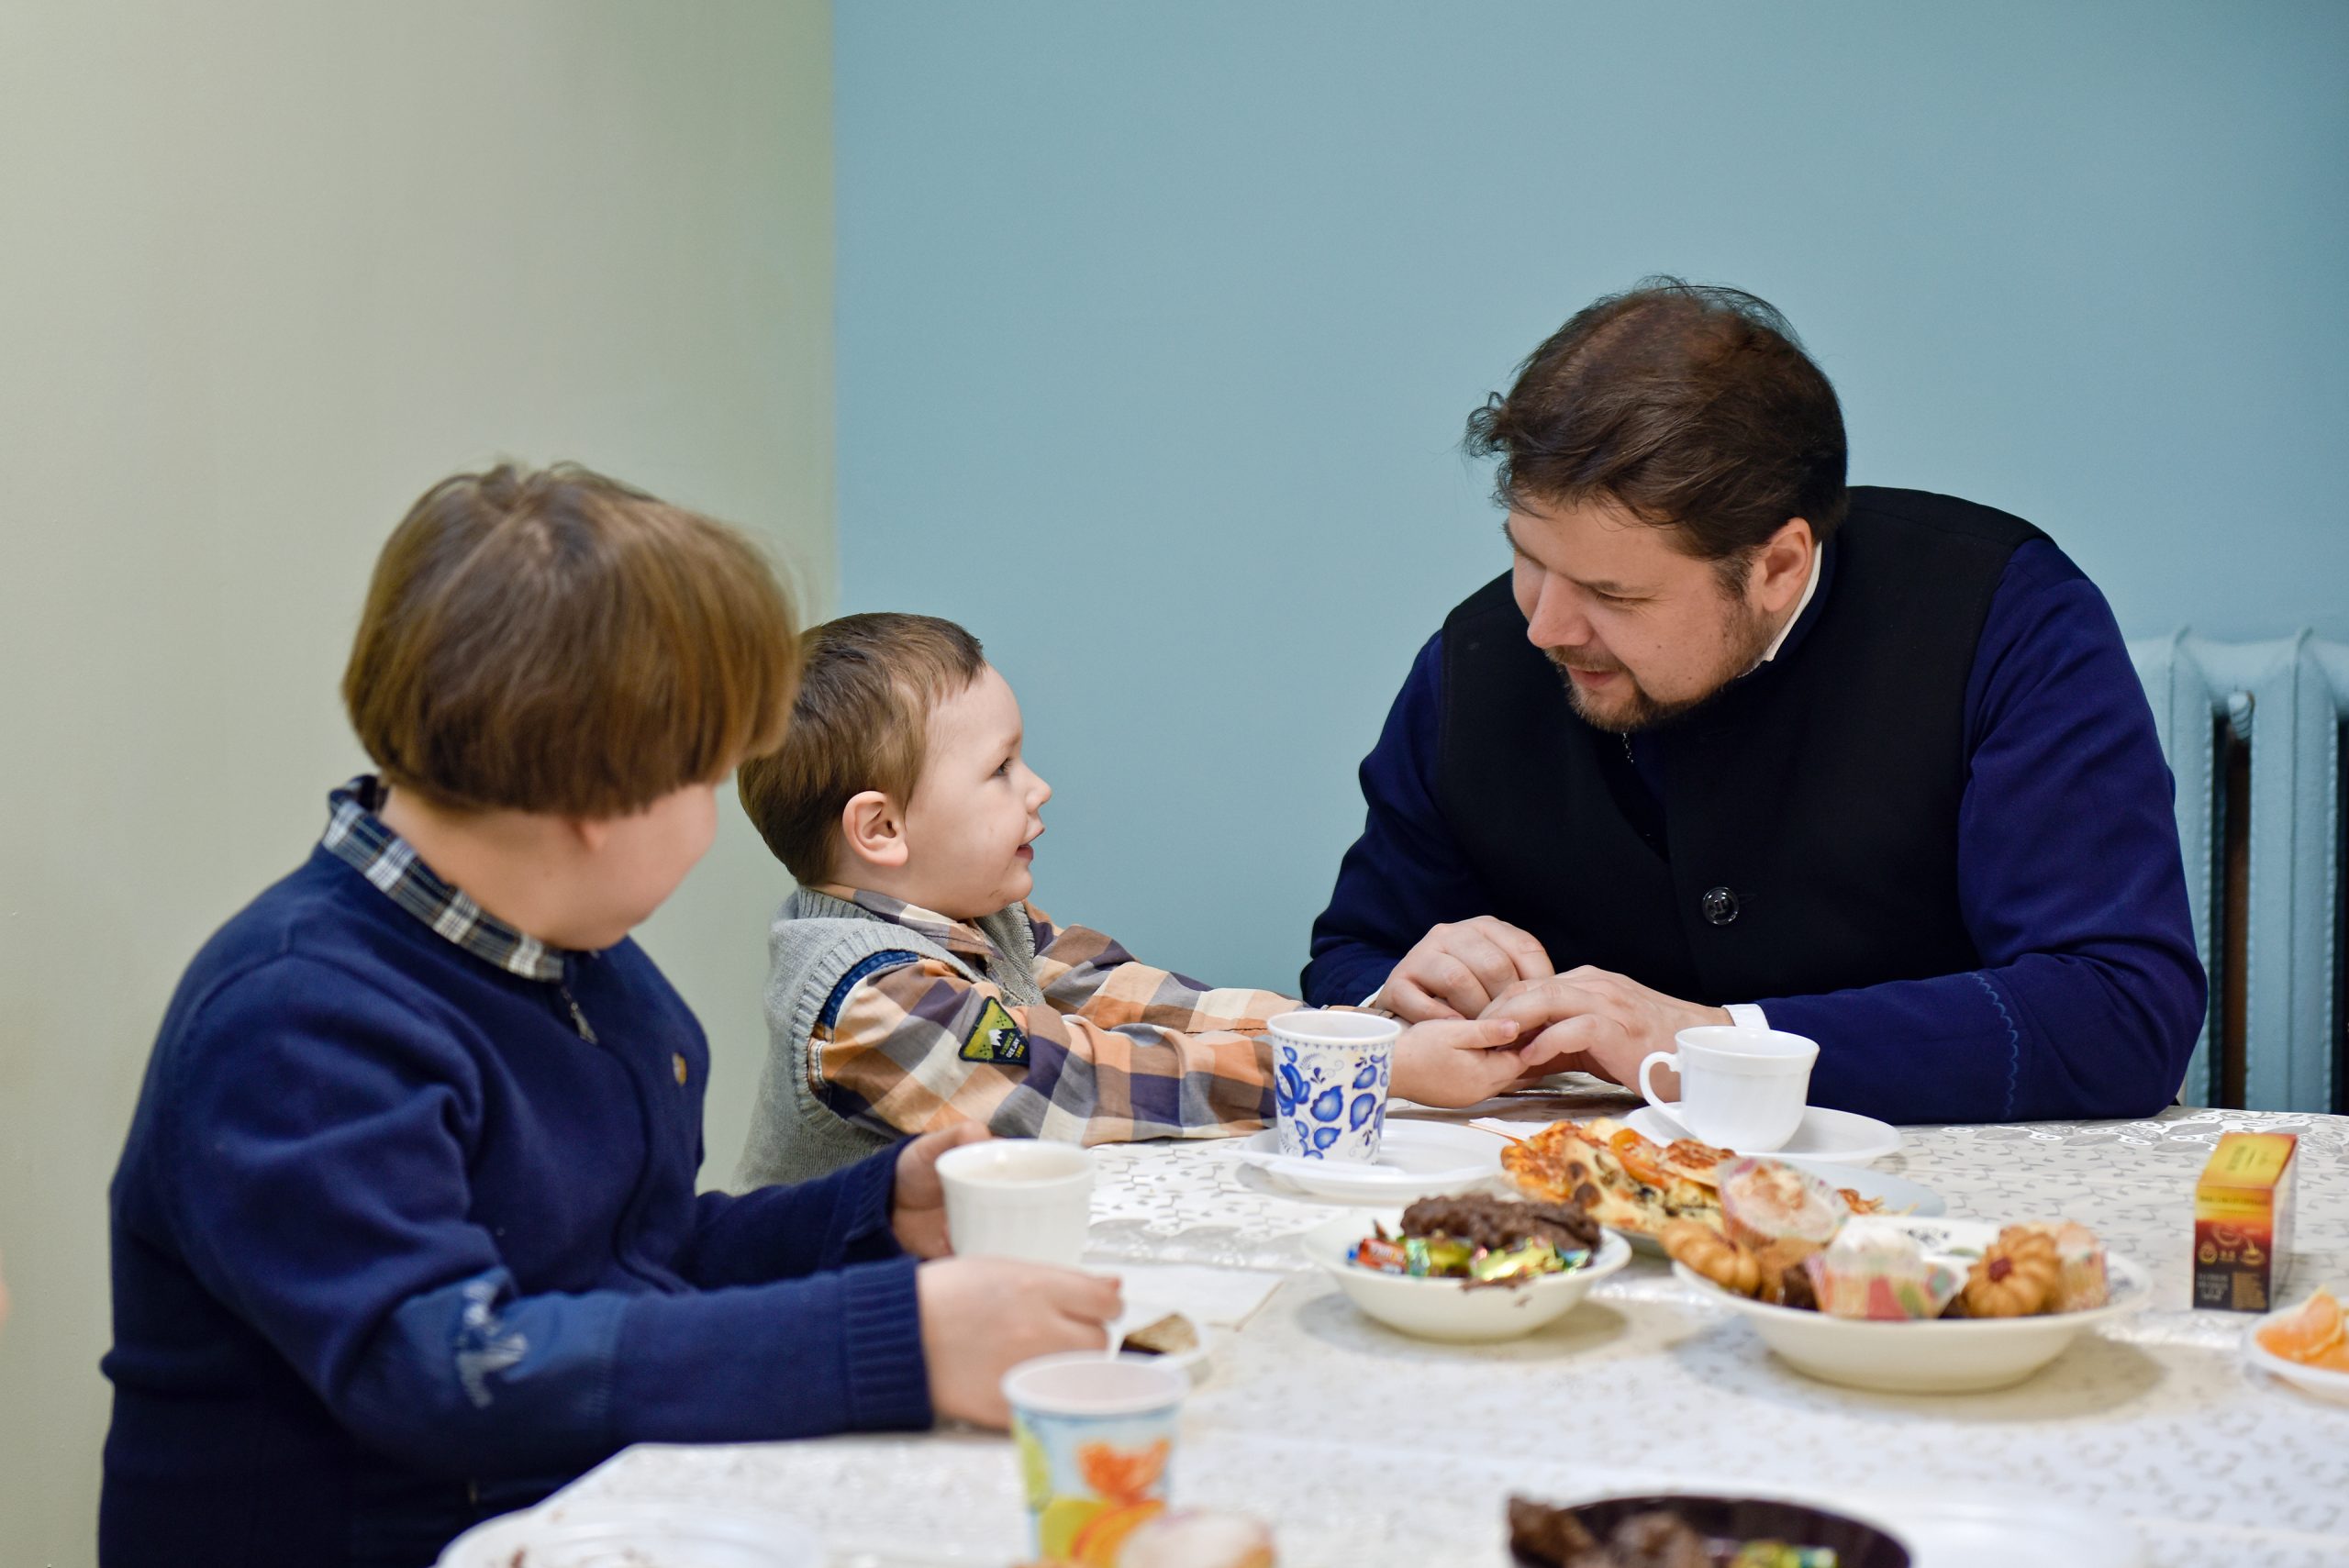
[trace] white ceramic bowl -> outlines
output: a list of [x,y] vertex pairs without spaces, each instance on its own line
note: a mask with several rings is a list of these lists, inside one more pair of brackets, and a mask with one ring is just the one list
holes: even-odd
[[625,1564],[674,1564],[695,1568],[822,1568],[827,1557],[821,1540],[810,1528],[782,1516],[684,1502],[666,1503],[584,1500],[572,1504],[559,1498],[537,1507],[489,1520],[462,1534],[443,1551],[436,1568],[511,1568],[518,1561],[532,1568],[613,1568]]
[[2318,1397],[2349,1405],[2349,1373],[2305,1365],[2270,1352],[2257,1343],[2256,1331],[2282,1312],[2255,1318],[2245,1328],[2243,1341],[2244,1358],[2249,1364]]
[[1358,1210],[1325,1222],[1299,1239],[1308,1257],[1330,1273],[1356,1306],[1371,1317],[1404,1332],[1428,1339],[1458,1342],[1490,1341],[1522,1337],[1564,1316],[1581,1301],[1593,1284],[1622,1268],[1631,1254],[1627,1241],[1614,1231],[1602,1229],[1600,1244],[1585,1266],[1561,1274],[1539,1276],[1520,1286],[1467,1286],[1464,1282],[1396,1275],[1357,1266],[1347,1260],[1352,1247],[1372,1233],[1374,1220],[1392,1234],[1399,1229],[1401,1209]]
[[[1768,1349],[1809,1376],[1848,1386],[1894,1393],[1954,1393],[1997,1389],[2021,1382],[2054,1361],[2081,1334],[2106,1320],[2143,1307],[2151,1296],[2150,1278],[2140,1265],[2118,1254],[2107,1253],[2110,1301],[2102,1307],[2061,1314],[2021,1318],[1892,1322],[1853,1319],[1765,1304],[1729,1293],[1687,1267],[1675,1263],[1675,1274],[1708,1299],[1749,1319]],[[1918,1238],[1930,1255],[1978,1254],[1996,1239],[2000,1226],[1979,1220],[1905,1218],[1894,1222]]]

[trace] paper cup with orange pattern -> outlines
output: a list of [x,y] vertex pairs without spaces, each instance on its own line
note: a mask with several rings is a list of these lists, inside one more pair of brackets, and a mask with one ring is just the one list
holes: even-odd
[[1180,1406],[1189,1385],[1186,1374],[1145,1356],[1072,1352],[1033,1359],[1010,1369],[1002,1386],[1012,1414],[1012,1431],[1039,1558],[1085,1568],[1111,1568],[1127,1536],[1164,1509]]

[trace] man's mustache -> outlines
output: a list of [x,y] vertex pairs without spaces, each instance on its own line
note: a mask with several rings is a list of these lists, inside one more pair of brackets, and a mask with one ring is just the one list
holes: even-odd
[[1554,666],[1562,670],[1573,670],[1593,673],[1613,673],[1621,671],[1626,667],[1616,662],[1596,663],[1566,657],[1553,650],[1543,650],[1544,655]]

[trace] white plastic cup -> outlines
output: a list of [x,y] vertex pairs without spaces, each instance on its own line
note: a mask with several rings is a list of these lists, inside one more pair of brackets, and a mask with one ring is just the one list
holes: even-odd
[[1085,1249],[1096,1165],[1088,1151],[1075,1145],[1023,1139],[1001,1139],[954,1147],[939,1159],[937,1168],[943,1190],[951,1240],[956,1254],[1009,1257],[1069,1267],[1077,1266]]
[[1375,1161],[1379,1151],[1395,1045],[1402,1028],[1400,1021],[1370,1012],[1332,1009],[1305,1009],[1278,1015],[1269,1021],[1274,1058],[1276,1118],[1282,1156],[1364,1164]]
[[[1675,1033],[1676,1051],[1653,1052],[1640,1063],[1636,1082],[1643,1098],[1678,1121],[1696,1140],[1742,1152],[1768,1152],[1782,1148],[1798,1132],[1807,1106],[1808,1083],[1819,1049],[1814,1040],[1783,1031],[1738,1026],[1700,1026]],[[1651,1073],[1657,1064],[1669,1065],[1679,1074],[1681,1097],[1677,1105],[1660,1100],[1651,1086]]]

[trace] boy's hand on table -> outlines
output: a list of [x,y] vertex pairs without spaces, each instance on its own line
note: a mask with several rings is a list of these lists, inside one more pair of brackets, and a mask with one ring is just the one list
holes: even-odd
[[984,1123],[966,1122],[946,1130],[921,1135],[902,1146],[896,1161],[891,1225],[901,1249],[920,1259],[940,1259],[951,1254],[942,1185],[936,1169],[938,1159],[950,1149],[992,1137]]
[[1459,923],[1436,925],[1397,962],[1373,1004],[1413,1024],[1431,1019],[1475,1019],[1510,985],[1550,976],[1554,970],[1541,942],[1526,931],[1493,917],[1479,917]]
[[1531,1076],[1556,1070],[1551,1063],[1558,1050],[1518,1045],[1523,1027],[1512,1018],[1433,1020],[1411,1025],[1404,1030],[1395,1045],[1390,1089],[1393,1095],[1431,1106],[1464,1106],[1503,1093]]
[[1107,1350],[1108,1327],[1123,1307],[1118,1279],[1014,1259],[973,1255],[922,1263],[916,1272],[921,1337],[933,1408],[938,1415],[1001,1429],[1009,1418],[999,1384],[1009,1368],[1034,1357],[1063,1351]]

